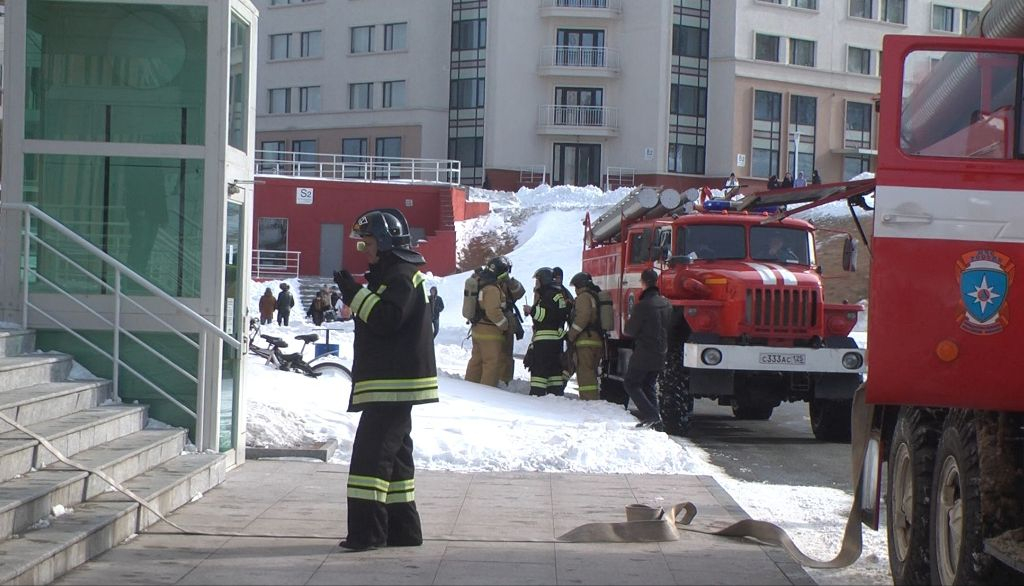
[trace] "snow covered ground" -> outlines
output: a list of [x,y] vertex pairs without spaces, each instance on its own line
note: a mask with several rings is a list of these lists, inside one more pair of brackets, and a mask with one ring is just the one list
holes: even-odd
[[[460,471],[521,471],[614,473],[704,474],[712,476],[753,518],[774,522],[785,528],[805,553],[820,559],[831,559],[837,553],[852,497],[848,491],[817,487],[777,485],[739,481],[709,462],[709,455],[689,440],[634,427],[636,420],[620,407],[603,402],[578,401],[573,380],[565,397],[529,397],[526,371],[517,359],[515,379],[508,389],[494,389],[461,380],[472,349],[465,320],[461,317],[462,289],[466,274],[444,277],[428,276],[428,285],[436,285],[446,305],[435,347],[440,379],[440,403],[413,408],[416,466],[424,469]],[[533,271],[542,266],[561,266],[567,279],[580,270],[584,218],[588,210],[593,220],[627,193],[625,188],[609,194],[595,188],[545,187],[515,193],[475,191],[470,195],[492,202],[491,215],[460,223],[458,240],[463,243],[474,234],[511,226],[510,217],[527,217],[518,228],[519,245],[510,255],[513,275],[529,286]],[[313,379],[268,368],[259,357],[246,356],[247,430],[251,444],[285,446],[332,438],[340,443],[333,462],[347,464],[359,415],[346,412],[350,388],[342,378]],[[807,570],[819,584],[891,584],[884,531],[866,531],[864,553],[854,565],[840,570]],[[288,337],[316,330],[299,312],[293,312],[291,327],[265,326],[263,332]],[[343,357],[351,360],[352,323],[332,323],[331,343],[340,343]],[[258,316],[257,300],[267,284],[253,283],[249,311]],[[847,213],[844,202],[817,209],[813,214]],[[517,354],[524,352],[530,336],[528,319],[526,337],[517,343]],[[864,345],[863,326],[857,334]],[[685,493],[673,498],[686,501]]]

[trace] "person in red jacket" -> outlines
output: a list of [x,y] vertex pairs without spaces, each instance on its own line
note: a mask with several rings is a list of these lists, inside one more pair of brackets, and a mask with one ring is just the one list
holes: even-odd
[[421,525],[415,502],[411,407],[415,405],[438,401],[436,368],[430,310],[424,286],[424,277],[417,268],[425,262],[421,255],[412,250],[408,223],[400,211],[391,208],[367,211],[356,220],[350,237],[358,240],[357,247],[368,258],[367,287],[361,286],[347,270],[340,270],[334,276],[345,304],[351,308],[355,324],[354,353],[349,411],[361,413],[353,444],[347,487],[348,533],[339,546],[358,551],[387,546],[417,546],[423,544]]

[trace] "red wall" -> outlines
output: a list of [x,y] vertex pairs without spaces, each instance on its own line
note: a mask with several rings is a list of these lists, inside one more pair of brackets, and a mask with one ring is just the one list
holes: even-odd
[[[300,275],[319,275],[321,224],[342,224],[346,240],[351,226],[362,213],[375,208],[396,208],[403,213],[411,226],[425,230],[426,242],[418,245],[417,249],[428,262],[421,270],[441,276],[456,273],[454,211],[460,204],[465,207],[466,189],[449,186],[351,182],[306,178],[264,177],[256,183],[254,193],[253,248],[259,248],[258,227],[260,218],[288,218],[287,250],[300,251]],[[365,258],[347,239],[343,247],[342,266],[353,273],[362,273],[367,269]],[[296,188],[313,188],[313,204],[296,204]]]

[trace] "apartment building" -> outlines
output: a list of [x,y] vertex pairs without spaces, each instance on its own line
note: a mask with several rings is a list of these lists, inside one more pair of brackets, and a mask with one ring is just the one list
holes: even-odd
[[877,129],[872,97],[880,91],[879,60],[884,34],[962,35],[978,16],[986,0],[474,0],[263,0],[256,144],[267,150],[461,160],[463,184],[510,188],[539,183],[586,185],[657,184],[679,188],[715,183],[733,172],[746,184],[763,185],[771,175],[818,170],[825,182],[839,181],[873,169]]

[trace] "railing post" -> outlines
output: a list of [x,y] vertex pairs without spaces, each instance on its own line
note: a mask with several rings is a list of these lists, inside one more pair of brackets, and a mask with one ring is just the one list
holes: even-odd
[[113,338],[112,349],[113,359],[112,384],[116,395],[120,400],[121,395],[119,385],[120,355],[119,357],[121,326],[121,271],[116,267],[114,267],[114,287],[115,291],[114,300],[113,331]]
[[28,316],[29,308],[28,304],[30,260],[30,244],[31,215],[28,209],[23,210],[24,220],[23,248],[24,252],[23,264],[22,305],[22,325],[23,329],[28,329]]
[[207,400],[206,387],[206,356],[208,339],[205,330],[200,329],[199,334],[197,376],[196,425],[196,431],[195,444],[198,452],[204,452],[208,446],[206,445],[208,432],[207,428],[206,405]]

